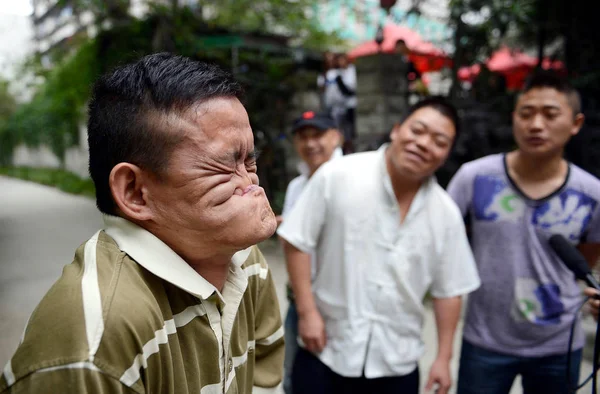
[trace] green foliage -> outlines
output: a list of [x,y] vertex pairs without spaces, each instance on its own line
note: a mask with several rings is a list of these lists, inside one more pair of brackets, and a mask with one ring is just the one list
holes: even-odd
[[19,107],[14,114],[7,122],[1,132],[9,141],[11,147],[20,142],[30,146],[37,146],[41,144],[48,144],[55,154],[62,159],[67,148],[78,144],[79,126],[84,117],[84,105],[89,96],[92,81],[96,78],[100,70],[96,61],[96,47],[94,41],[82,46],[75,55],[68,58],[48,75],[46,82],[34,97],[31,102]]
[[449,5],[450,9],[450,23],[460,32],[456,42],[461,48],[461,56],[458,60],[460,65],[464,65],[482,61],[490,55],[506,38],[511,29],[517,31],[525,26],[535,26],[537,0],[516,0],[512,1],[502,0],[451,0]]
[[70,172],[58,169],[42,168],[16,167],[0,167],[0,175],[4,175],[20,179],[55,187],[68,193],[88,196],[89,197],[95,197],[95,188],[91,179],[87,178],[82,178]]
[[[280,34],[293,38],[297,44],[310,49],[327,49],[333,45],[340,44],[341,40],[334,35],[323,32],[311,14],[319,1],[315,0],[221,0],[217,2],[210,2],[211,17],[205,22],[225,27],[232,28],[237,31],[253,31],[274,34]],[[206,3],[199,0],[199,4]]]
[[[39,57],[33,57],[27,65],[28,69],[46,80],[30,102],[21,106],[4,122],[0,113],[0,160],[7,161],[14,147],[21,143],[31,146],[47,144],[62,161],[68,147],[78,144],[79,128],[85,120],[85,106],[94,80],[101,74],[120,64],[136,59],[146,54],[166,50],[194,58],[216,62],[229,69],[233,69],[239,79],[248,85],[247,103],[252,122],[257,122],[263,130],[282,128],[273,121],[281,107],[273,106],[273,97],[284,102],[291,89],[299,86],[293,79],[295,68],[292,52],[285,47],[283,38],[272,37],[273,47],[245,48],[238,32],[253,30],[261,34],[283,29],[283,33],[313,47],[325,47],[335,41],[335,37],[321,32],[303,12],[316,0],[282,0],[260,1],[250,0],[210,2],[211,18],[203,20],[198,8],[178,8],[176,1],[161,5],[153,4],[149,15],[143,21],[132,18],[118,18],[122,9],[128,5],[126,0],[101,1],[95,0],[72,0],[75,10],[90,9],[96,14],[96,23],[109,17],[115,22],[109,30],[101,30],[95,39],[76,38],[75,53],[62,52],[63,58],[49,71],[40,66]],[[239,46],[239,55],[236,62],[232,65],[232,46]],[[198,7],[202,7],[205,2],[198,1]]]
[[6,124],[17,108],[16,100],[9,90],[9,85],[8,81],[0,79],[0,165],[11,155],[13,143],[12,140],[12,135],[6,131]]

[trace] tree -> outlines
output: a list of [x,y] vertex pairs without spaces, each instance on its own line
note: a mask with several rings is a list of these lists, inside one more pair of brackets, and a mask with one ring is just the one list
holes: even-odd
[[[173,43],[169,38],[173,33],[173,21],[170,17],[176,15],[184,8],[192,9],[197,18],[209,26],[221,27],[240,32],[257,32],[284,35],[294,39],[294,45],[302,45],[317,49],[323,49],[341,42],[335,35],[324,33],[317,24],[313,16],[315,8],[320,0],[198,0],[194,2],[186,2],[183,6],[179,0],[146,0],[145,5],[150,8],[150,13],[161,17],[153,35],[154,46],[156,50],[163,49],[172,49]],[[102,26],[104,22],[109,21],[113,24],[124,24],[130,22],[132,18],[129,12],[131,0],[60,0],[59,4],[66,5],[71,4],[76,14],[83,10],[88,10],[94,13],[96,25]]]
[[11,139],[12,137],[8,132],[6,127],[8,121],[15,111],[17,107],[17,103],[15,98],[11,93],[9,87],[9,82],[3,79],[0,79],[0,164],[6,164],[10,161],[10,157],[12,153],[12,143]]

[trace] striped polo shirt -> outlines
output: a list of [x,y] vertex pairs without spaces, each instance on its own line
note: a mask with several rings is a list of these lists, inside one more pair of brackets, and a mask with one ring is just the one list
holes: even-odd
[[283,357],[283,331],[274,283],[264,258],[256,246],[233,255],[226,284],[221,292],[196,272],[170,248],[151,233],[124,219],[105,215],[105,228],[77,249],[73,263],[66,266],[61,276],[44,297],[29,319],[19,347],[0,375],[0,393],[31,393],[36,392],[71,393],[198,393],[202,394],[271,393],[282,379]]

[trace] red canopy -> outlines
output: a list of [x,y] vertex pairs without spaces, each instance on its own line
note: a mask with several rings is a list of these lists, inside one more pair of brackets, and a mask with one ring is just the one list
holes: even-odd
[[[503,47],[493,53],[486,63],[489,70],[503,74],[506,79],[507,89],[518,89],[522,87],[526,78],[529,74],[537,65],[537,58],[516,50],[512,50],[506,47]],[[474,81],[482,68],[477,64],[467,67],[463,67],[459,69],[458,74],[459,79],[466,81]],[[564,63],[544,58],[542,64],[542,68],[547,69],[552,69],[563,72],[565,71]]]
[[[430,43],[423,40],[418,33],[406,27],[392,24],[389,24],[384,27],[384,40],[381,46],[382,53],[393,53],[395,48],[396,41],[402,39],[411,51],[410,58],[421,73],[435,71],[447,66],[451,66],[451,61],[445,53]],[[372,55],[379,52],[379,47],[375,41],[371,40],[363,43],[351,50],[348,54],[349,59],[354,59],[358,57]]]

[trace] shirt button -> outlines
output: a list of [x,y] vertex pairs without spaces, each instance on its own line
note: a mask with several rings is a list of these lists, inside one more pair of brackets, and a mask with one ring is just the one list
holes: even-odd
[[254,353],[254,349],[253,347],[249,347],[248,352],[249,355],[252,355]]
[[231,372],[233,368],[233,364],[232,359],[229,359],[228,365],[228,369],[230,373]]

